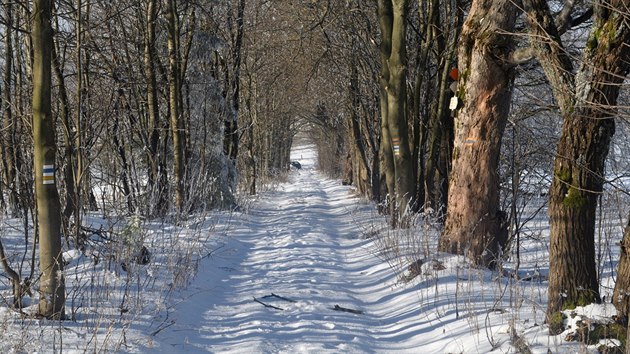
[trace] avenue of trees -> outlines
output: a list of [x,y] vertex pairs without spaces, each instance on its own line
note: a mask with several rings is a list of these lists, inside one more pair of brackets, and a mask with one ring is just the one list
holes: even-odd
[[[307,132],[318,149],[320,170],[355,186],[359,193],[376,202],[393,228],[410,228],[420,214],[441,224],[439,250],[466,256],[474,266],[496,268],[509,256],[519,229],[517,205],[527,191],[520,187],[519,175],[539,173],[544,181],[531,189],[548,199],[550,268],[547,317],[551,327],[562,309],[601,301],[596,259],[596,228],[598,205],[607,188],[616,188],[607,176],[608,159],[617,125],[625,124],[627,90],[625,84],[630,66],[630,13],[628,1],[392,0],[303,1],[233,0],[131,0],[3,1],[0,11],[2,44],[0,206],[4,214],[24,220],[25,241],[39,245],[39,270],[13,270],[0,244],[0,259],[13,284],[15,307],[36,278],[40,296],[39,314],[51,318],[64,318],[64,279],[60,254],[63,244],[79,248],[85,242],[81,219],[90,211],[179,220],[209,208],[235,208],[237,191],[254,195],[289,168],[291,144],[298,131]],[[613,303],[626,320],[630,309],[630,223],[622,239]]]
[[[606,176],[607,158],[617,123],[626,124],[625,104],[617,102],[627,94],[625,84],[630,62],[630,13],[627,2],[581,2],[477,0],[471,1],[430,1],[378,0],[326,4],[321,10],[324,24],[319,29],[327,49],[326,60],[335,77],[330,79],[342,100],[313,104],[311,116],[305,118],[319,137],[318,148],[328,156],[337,156],[344,165],[323,166],[332,174],[341,175],[346,183],[353,183],[361,194],[378,202],[393,227],[408,227],[416,215],[426,215],[442,222],[439,250],[464,255],[475,265],[494,268],[509,256],[518,230],[518,206],[526,193],[536,193],[548,198],[548,213],[551,227],[549,245],[550,270],[547,314],[551,332],[562,330],[557,325],[560,310],[601,301],[596,260],[596,225],[598,205],[607,187],[620,188]],[[623,319],[628,317],[628,275],[627,231],[619,251],[621,256],[613,300]],[[541,184],[520,190],[519,174],[536,172],[546,177]],[[531,148],[523,159],[516,155],[515,146],[529,134]],[[331,140],[341,129],[346,135]],[[627,201],[618,207],[628,209]]]

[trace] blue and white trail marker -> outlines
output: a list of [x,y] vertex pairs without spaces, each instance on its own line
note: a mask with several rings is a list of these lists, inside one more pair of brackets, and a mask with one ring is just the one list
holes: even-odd
[[54,171],[54,165],[43,165],[43,184],[46,185],[54,184],[55,180]]

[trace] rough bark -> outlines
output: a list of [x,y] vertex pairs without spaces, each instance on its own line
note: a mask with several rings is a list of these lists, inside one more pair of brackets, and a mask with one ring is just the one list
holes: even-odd
[[455,136],[445,229],[440,239],[440,249],[451,253],[464,254],[475,264],[490,266],[500,255],[501,248],[506,236],[502,214],[499,208],[499,188],[498,167],[501,141],[509,111],[514,73],[512,68],[505,63],[504,59],[512,49],[512,36],[504,34],[513,31],[516,9],[510,0],[475,0],[462,29],[458,62],[460,74],[458,96],[463,103],[455,118]]
[[53,34],[51,23],[51,2],[47,0],[36,0],[33,4],[32,31],[31,35],[33,51],[33,96],[32,100],[33,118],[34,160],[35,184],[37,204],[40,268],[41,273],[39,288],[40,295],[39,314],[47,318],[64,319],[65,294],[61,242],[61,216],[59,196],[54,178],[54,169],[56,151],[55,140],[55,132],[51,110],[51,73]]
[[624,1],[613,4],[601,2],[596,3],[594,24],[582,56],[581,65],[577,73],[573,76],[572,65],[560,39],[546,2],[539,0],[527,0],[522,3],[527,11],[530,31],[535,39],[532,45],[550,83],[564,119],[554,167],[554,177],[550,191],[549,215],[551,224],[549,298],[547,312],[548,318],[552,318],[560,310],[599,301],[599,285],[596,272],[594,239],[597,201],[603,189],[605,163],[611,139],[615,131],[616,104],[620,88],[630,68],[629,57],[630,31],[623,14],[629,2]]

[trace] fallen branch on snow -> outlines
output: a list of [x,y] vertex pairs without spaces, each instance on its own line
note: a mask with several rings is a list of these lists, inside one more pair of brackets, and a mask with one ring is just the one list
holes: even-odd
[[261,298],[275,298],[286,301],[292,303],[296,303],[297,301],[280,296],[273,293],[272,293],[269,295],[264,296]]
[[271,308],[278,310],[284,311],[282,310],[285,310],[279,307],[274,306],[263,302],[254,297],[254,301],[260,304],[261,304],[266,307]]
[[338,305],[333,306],[331,309],[336,311],[347,312],[355,314],[363,314],[363,311],[354,309],[345,308]]

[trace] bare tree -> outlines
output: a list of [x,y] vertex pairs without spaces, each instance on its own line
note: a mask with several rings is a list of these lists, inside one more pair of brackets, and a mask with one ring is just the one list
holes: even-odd
[[[233,109],[233,113],[228,116],[224,123],[224,152],[234,163],[238,155],[238,149],[240,137],[238,130],[238,120],[240,101],[240,78],[242,59],[242,47],[244,32],[245,0],[238,0],[237,9],[235,19],[231,6],[227,20],[230,31],[231,41],[231,52],[232,66],[230,69],[230,81],[229,79],[230,94],[229,101]],[[237,29],[232,29],[235,21]]]
[[34,162],[35,184],[36,191],[39,239],[39,253],[41,277],[39,289],[40,293],[39,314],[47,318],[64,319],[65,295],[61,242],[61,219],[60,200],[55,181],[56,148],[54,123],[51,111],[51,76],[53,33],[51,23],[51,1],[45,0],[38,0],[33,2],[32,32],[31,36],[33,45],[33,115]]
[[[593,26],[582,54],[579,68],[575,74],[570,55],[564,46],[560,37],[563,22],[572,22],[569,15],[554,21],[546,1],[528,0],[523,3],[528,16],[529,28],[535,53],[550,83],[563,118],[562,134],[558,145],[551,188],[549,213],[551,225],[549,299],[547,312],[548,318],[557,318],[557,312],[563,309],[600,301],[598,280],[596,271],[594,238],[597,201],[603,189],[605,163],[611,139],[615,131],[616,104],[621,85],[630,69],[630,63],[627,59],[630,54],[630,27],[627,23],[627,2],[596,1],[594,5]],[[556,326],[551,326],[552,333],[560,329]],[[570,15],[570,7],[564,11]]]
[[176,194],[175,199],[175,204],[179,213],[184,212],[184,206],[186,202],[185,171],[186,168],[185,163],[186,139],[184,120],[182,116],[181,97],[181,75],[180,38],[179,25],[176,0],[166,0],[166,18],[168,25],[168,48],[169,68],[168,72],[169,78],[169,108],[171,131],[173,142],[174,166],[175,190]]
[[381,52],[382,64],[381,88],[385,95],[381,101],[382,119],[382,139],[384,159],[384,164],[390,200],[393,204],[392,213],[392,223],[395,227],[400,221],[402,227],[407,224],[407,217],[413,208],[415,193],[415,182],[413,174],[413,162],[408,129],[407,94],[406,90],[407,70],[406,33],[408,9],[408,1],[384,0],[378,2],[379,6],[379,21],[381,29]]

